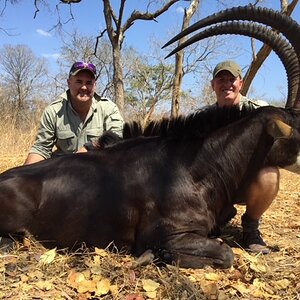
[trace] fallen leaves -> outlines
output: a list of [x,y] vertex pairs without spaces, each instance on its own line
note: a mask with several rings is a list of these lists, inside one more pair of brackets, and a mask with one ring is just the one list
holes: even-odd
[[[26,250],[18,254],[4,257],[0,261],[0,272],[6,275],[6,283],[1,285],[0,299],[6,297],[13,299],[29,293],[32,298],[53,299],[107,299],[115,299],[136,300],[159,299],[173,294],[172,298],[184,299],[196,293],[199,299],[214,299],[225,300],[230,298],[253,299],[282,299],[282,295],[299,292],[300,285],[297,286],[297,279],[300,273],[299,263],[294,264],[292,273],[290,267],[285,267],[289,253],[287,249],[283,249],[281,254],[271,258],[272,254],[268,256],[250,254],[239,248],[233,248],[235,256],[235,263],[233,267],[227,270],[215,270],[208,267],[204,269],[179,269],[175,267],[159,268],[153,265],[137,267],[132,256],[115,253],[110,253],[103,249],[96,248],[93,252],[82,253],[78,255],[70,256],[58,253],[56,249],[46,250],[42,248],[32,254]],[[278,277],[270,272],[275,265],[277,269],[284,269],[284,276]]]
[[[111,275],[103,265],[103,260],[111,261],[111,254],[108,254],[105,250],[96,248],[93,256],[86,258],[85,265],[89,268],[78,273],[74,268],[69,272],[67,280],[67,285],[76,290],[80,294],[85,294],[88,300],[91,297],[100,297],[109,294],[114,297],[118,296],[120,287],[116,284],[112,284],[111,278],[106,277]],[[132,285],[141,287],[146,297],[150,299],[156,299],[157,295],[157,291],[161,283],[156,282],[151,279],[141,279],[137,277],[134,270],[126,267],[126,265],[130,266],[133,265],[133,258],[131,258],[131,264],[130,264],[127,256],[121,258],[118,263],[114,264],[113,269],[117,266],[121,269],[123,268],[123,272],[128,278]],[[129,295],[126,299],[130,299]]]
[[279,280],[275,281],[272,281],[271,283],[274,287],[275,288],[279,290],[284,290],[288,288],[290,286],[291,282],[287,279],[286,278],[284,279]]
[[254,254],[248,253],[245,251],[239,248],[233,248],[233,251],[238,261],[239,267],[239,269],[247,269],[249,268],[254,271],[258,273],[265,273],[266,271],[266,266],[262,260],[262,258],[261,260],[262,254]]
[[56,256],[56,248],[55,248],[53,249],[52,249],[46,252],[40,256],[39,264],[41,265],[45,265],[49,264],[53,262]]
[[47,291],[51,290],[53,287],[53,283],[52,285],[51,281],[46,280],[44,281],[39,281],[34,283],[35,286],[42,290]]
[[67,285],[68,285],[74,289],[79,293],[81,294],[85,294],[87,293],[91,295],[98,296],[102,296],[108,294],[110,291],[113,294],[117,293],[117,290],[115,286],[111,285],[109,279],[103,278],[97,275],[98,276],[91,276],[91,273],[87,272],[83,273],[84,272],[76,272],[75,270],[71,270],[68,276],[67,281]]
[[246,296],[245,295],[249,294],[249,290],[244,283],[240,282],[237,282],[233,284],[232,283],[231,287],[238,291],[242,296]]
[[143,279],[142,282],[142,286],[143,288],[146,292],[146,296],[151,299],[156,299],[157,292],[156,291],[160,285],[160,284],[150,279]]
[[213,273],[205,273],[205,279],[212,281],[217,281],[221,280],[221,278],[219,274]]

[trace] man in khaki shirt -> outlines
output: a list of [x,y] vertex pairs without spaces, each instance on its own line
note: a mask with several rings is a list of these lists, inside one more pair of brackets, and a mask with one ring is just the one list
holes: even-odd
[[123,119],[117,107],[113,102],[106,98],[102,98],[95,93],[96,87],[96,79],[97,75],[95,66],[91,63],[79,62],[75,62],[72,66],[69,73],[69,77],[67,81],[69,89],[48,106],[43,113],[41,118],[40,125],[34,144],[30,150],[27,158],[25,164],[34,163],[54,156],[83,151],[84,147],[88,148],[94,144],[103,133],[105,131],[110,130],[121,136],[124,123]]
[[[279,170],[275,167],[266,167],[261,170],[249,187],[241,197],[241,199],[231,199],[237,204],[245,204],[246,208],[245,212],[241,217],[243,232],[243,237],[242,242],[244,247],[254,252],[269,253],[270,249],[266,245],[262,238],[259,228],[260,219],[276,197],[279,187]],[[213,78],[211,82],[212,88],[216,95],[217,101],[216,105],[221,107],[228,106],[247,106],[248,108],[255,109],[259,107],[269,105],[263,101],[254,101],[242,96],[240,92],[243,85],[242,72],[240,67],[235,61],[225,61],[217,64],[213,72]],[[232,215],[234,215],[235,211],[232,211]]]

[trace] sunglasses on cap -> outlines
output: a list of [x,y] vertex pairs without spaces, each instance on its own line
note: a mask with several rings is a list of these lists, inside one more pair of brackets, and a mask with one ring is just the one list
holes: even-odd
[[81,70],[86,70],[91,72],[96,79],[97,75],[96,68],[92,63],[80,62],[75,62],[72,66],[69,73],[69,77],[77,75]]

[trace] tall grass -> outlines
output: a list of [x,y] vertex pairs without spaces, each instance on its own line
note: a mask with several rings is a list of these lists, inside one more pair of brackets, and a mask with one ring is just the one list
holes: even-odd
[[33,113],[26,113],[21,116],[17,114],[13,114],[6,109],[2,109],[0,112],[0,172],[12,167],[22,165],[34,141],[39,123],[40,113],[41,115],[41,110],[38,110]]

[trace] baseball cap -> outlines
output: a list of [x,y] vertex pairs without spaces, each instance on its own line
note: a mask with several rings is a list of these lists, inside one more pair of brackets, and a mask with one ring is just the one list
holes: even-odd
[[77,75],[80,71],[85,70],[90,71],[95,78],[97,77],[96,67],[92,63],[80,62],[75,62],[72,66],[69,73],[69,77]]
[[217,64],[213,72],[213,78],[215,78],[218,73],[225,70],[230,72],[233,76],[238,77],[238,76],[242,77],[242,73],[241,68],[235,61],[227,60],[229,61],[224,61]]

